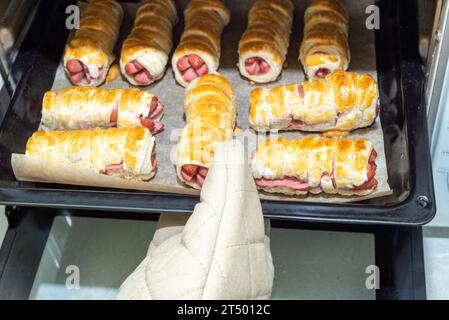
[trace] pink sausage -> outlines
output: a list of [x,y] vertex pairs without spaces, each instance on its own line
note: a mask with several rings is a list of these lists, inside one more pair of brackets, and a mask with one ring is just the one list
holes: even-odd
[[125,70],[128,75],[132,75],[140,71],[144,68],[137,60],[134,60],[126,64],[125,69]]
[[265,74],[270,71],[270,66],[265,60],[261,59],[260,66],[260,72],[261,74]]
[[208,68],[206,64],[203,64],[203,65],[199,67],[199,68],[195,70],[198,75],[198,76],[202,76],[206,74],[208,74]]
[[109,174],[120,173],[123,171],[123,164],[121,163],[119,164],[112,164],[107,166],[106,169],[106,174],[111,175]]
[[198,77],[198,76],[195,71],[191,68],[190,68],[186,70],[182,73],[183,78],[186,82],[190,82]]
[[304,100],[305,94],[303,85],[299,85],[298,88],[298,93],[302,100],[303,98]]
[[164,128],[164,124],[162,122],[158,121],[154,121],[154,132],[151,132],[154,134],[159,132],[163,130]]
[[292,129],[295,130],[303,128],[304,124],[304,122],[302,120],[298,119],[292,119],[290,125],[289,124],[288,129]]
[[110,124],[112,127],[116,127],[117,123],[118,115],[118,105],[115,105],[113,109],[110,116]]
[[155,134],[163,130],[164,129],[164,125],[162,122],[147,118],[142,118],[141,116],[140,121],[141,125],[149,129],[152,134]]
[[204,63],[203,59],[197,55],[196,54],[192,54],[188,56],[188,61],[191,67],[196,70],[197,69],[201,67]]
[[70,73],[78,73],[82,71],[83,69],[83,64],[79,61],[75,59],[72,59],[68,61],[66,66],[67,68]]
[[201,176],[206,177],[208,173],[208,168],[200,167],[199,168],[198,172]]
[[198,170],[198,166],[194,165],[184,165],[181,169],[181,174],[183,178],[187,181],[192,181],[193,178],[196,174]]
[[81,82],[84,77],[84,73],[83,72],[79,72],[79,73],[70,74],[70,78],[73,83],[77,83]]
[[155,155],[155,147],[154,145],[153,151],[151,157],[151,163],[153,168],[156,168],[157,166],[157,161]]
[[325,68],[321,68],[317,70],[315,74],[318,78],[323,79],[330,73],[332,72],[329,69]]
[[245,65],[245,68],[247,72],[251,75],[258,75],[260,71],[260,67],[258,63],[257,62],[253,62],[253,63],[249,65]]
[[162,104],[159,102],[157,102],[157,104],[155,108],[151,108],[149,115],[149,118],[153,118],[159,115],[163,112],[164,108]]
[[205,179],[205,177],[204,177],[199,174],[197,174],[196,177],[196,181],[199,185],[201,187],[203,186]]
[[153,78],[151,76],[148,70],[144,69],[135,74],[134,79],[140,84],[147,84],[152,81]]
[[190,182],[193,178],[193,177],[187,174],[182,170],[181,171],[181,175],[183,179]]
[[177,68],[181,73],[183,78],[186,82],[190,82],[196,78],[203,75],[207,74],[209,72],[208,68],[203,59],[199,55],[194,54],[184,56],[177,61]]
[[177,65],[179,71],[182,72],[190,68],[191,66],[188,60],[188,56],[184,56],[178,60]]
[[261,75],[265,74],[270,71],[271,67],[270,66],[263,58],[257,57],[252,57],[245,60],[245,68],[249,75]]

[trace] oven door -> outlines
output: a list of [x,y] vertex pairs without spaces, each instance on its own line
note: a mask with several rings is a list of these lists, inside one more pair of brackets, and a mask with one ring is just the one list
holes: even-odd
[[[10,224],[0,252],[0,299],[113,299],[120,285],[144,258],[155,229],[158,215],[110,213],[98,211],[64,210],[43,208],[7,207],[7,214]],[[422,232],[420,227],[373,226],[297,223],[271,220],[271,247],[275,268],[275,279],[272,299],[426,299],[423,255]]]

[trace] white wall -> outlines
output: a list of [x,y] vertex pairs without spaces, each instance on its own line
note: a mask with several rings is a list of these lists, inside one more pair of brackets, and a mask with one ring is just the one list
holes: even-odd
[[0,247],[2,243],[4,238],[5,233],[7,229],[7,222],[6,218],[4,214],[4,210],[5,208],[4,206],[0,206]]

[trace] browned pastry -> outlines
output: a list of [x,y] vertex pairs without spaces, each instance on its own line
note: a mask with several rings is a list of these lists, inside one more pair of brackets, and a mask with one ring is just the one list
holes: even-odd
[[236,108],[234,102],[234,92],[228,80],[224,77],[218,74],[207,74],[192,81],[186,90],[186,95],[184,103],[184,107],[187,123],[182,132],[177,148],[177,174],[179,179],[186,184],[197,189],[201,188],[213,159],[215,148],[218,144],[226,140],[232,139],[236,116]]
[[248,16],[248,24],[247,28],[239,42],[239,69],[241,74],[245,77],[257,83],[264,83],[276,80],[281,73],[288,49],[291,30],[293,19],[293,12],[294,6],[291,0],[257,0],[253,5]]
[[135,85],[148,85],[162,77],[165,71],[169,53],[173,47],[172,34],[173,26],[177,23],[178,19],[175,4],[173,0],[144,0],[137,11],[133,29],[124,42],[121,53],[120,65],[122,74],[127,78],[129,82]]
[[135,180],[149,180],[154,176],[157,164],[155,157],[155,139],[147,129],[142,127],[135,128],[112,128],[105,130],[97,128],[93,130],[63,131],[53,131],[49,132],[41,131],[35,132],[27,142],[26,151],[27,156],[62,162],[60,164],[70,164],[81,168],[90,169],[94,172]]
[[301,45],[299,58],[309,79],[323,78],[328,74],[337,69],[347,70],[350,60],[350,53],[348,41],[348,19],[345,9],[341,0],[312,0],[306,10],[305,15],[304,37]]
[[42,127],[46,130],[67,130],[92,129],[96,127],[107,128],[111,127],[128,128],[140,126],[147,127],[153,134],[163,129],[163,124],[159,121],[164,113],[164,108],[156,96],[147,91],[142,91],[135,88],[119,89],[111,89],[91,87],[71,87],[56,91],[47,91],[44,96],[42,110]]
[[113,50],[117,40],[123,15],[123,11],[120,5],[114,0],[92,0],[81,13],[80,27],[75,33],[74,37],[66,46],[63,59],[64,66],[67,74],[73,84],[84,86],[98,86],[103,83],[106,77],[110,66],[116,58],[113,54]]
[[255,88],[250,95],[250,125],[257,131],[280,130],[323,131],[349,131],[370,126],[376,118],[378,107],[378,90],[376,81],[368,74],[361,74],[338,70],[327,76],[325,80],[320,79],[311,81],[306,81],[300,84],[287,85],[271,88]]
[[183,86],[187,86],[191,81],[200,76],[210,73],[214,73],[218,68],[220,59],[221,47],[221,35],[224,28],[230,21],[230,14],[229,10],[221,0],[191,0],[184,12],[185,24],[185,28],[180,40],[180,42],[173,55],[172,60],[172,66],[177,82]]
[[258,188],[268,192],[290,195],[304,195],[309,192],[316,194],[323,192],[332,194],[351,195],[366,195],[372,193],[378,184],[376,177],[376,163],[377,153],[369,140],[316,137],[309,136],[294,140],[290,140],[283,138],[276,138],[263,141],[256,149],[252,162],[252,169],[256,184]]

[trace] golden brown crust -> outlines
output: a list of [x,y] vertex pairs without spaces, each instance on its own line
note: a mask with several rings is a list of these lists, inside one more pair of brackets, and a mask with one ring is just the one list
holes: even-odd
[[225,26],[230,22],[230,11],[221,0],[190,0],[188,5],[184,12],[185,23],[185,27],[179,43],[173,55],[172,62],[172,67],[175,73],[176,78],[178,82],[185,86],[187,83],[183,79],[176,65],[179,59],[187,55],[196,54],[201,57],[208,67],[208,72],[213,73],[218,69],[221,51],[221,35]]
[[150,156],[154,145],[154,139],[149,131],[143,128],[124,128],[120,129],[114,128],[103,130],[98,128],[93,130],[63,131],[55,131],[47,132],[39,131],[34,133],[27,142],[26,151],[26,155],[49,160],[54,160],[85,168],[89,168],[98,173],[105,173],[108,166],[122,164],[123,168],[122,177],[132,179],[136,179],[148,177],[154,174],[154,169],[151,164],[145,163],[143,161],[151,161],[145,157]]
[[309,78],[313,79],[316,78],[316,73],[321,67],[332,71],[336,69],[347,69],[350,61],[350,53],[348,41],[348,19],[342,2],[338,0],[313,0],[306,10],[305,15],[304,36],[300,48],[300,53],[299,57]]
[[89,129],[97,127],[106,128],[111,127],[111,115],[113,110],[117,110],[116,125],[119,127],[134,127],[142,125],[139,119],[140,116],[147,116],[150,112],[152,100],[154,95],[147,91],[142,91],[135,88],[117,89],[113,89],[90,87],[69,87],[58,91],[47,91],[44,96],[43,100],[42,117],[42,127],[48,130],[66,130]]
[[[376,81],[368,74],[360,74],[338,70],[327,76],[325,80],[320,79],[311,81],[305,81],[299,85],[295,84],[270,88],[255,88],[250,95],[250,124],[256,131],[279,130],[326,131],[334,130],[343,131],[350,131],[371,125],[376,119],[378,103],[378,90]],[[292,127],[293,119],[298,123],[302,120],[303,124]]]
[[[268,139],[260,143],[255,152],[252,163],[254,179],[263,179],[274,180],[288,178],[295,178],[309,185],[305,192],[309,190],[315,193],[322,192],[348,194],[352,192],[355,194],[359,193],[353,188],[363,185],[368,180],[368,163],[374,147],[369,140],[361,139],[340,139],[308,136],[303,138],[292,140],[281,138]],[[363,195],[373,190],[360,190]]]
[[167,57],[172,47],[172,28],[178,21],[176,8],[173,0],[147,0],[142,3],[137,11],[134,26],[130,33],[123,44],[121,55],[121,59],[122,63],[130,62],[138,51],[149,49],[160,51]]
[[181,134],[177,148],[177,173],[180,180],[193,187],[200,188],[196,181],[189,182],[185,180],[181,174],[182,167],[185,165],[196,165],[205,168],[209,168],[213,158],[216,145],[226,140],[232,139],[235,124],[236,112],[234,101],[234,92],[228,80],[224,77],[218,74],[208,74],[194,80],[186,89],[186,96],[184,104],[184,109],[186,116],[187,123]]
[[[267,82],[275,80],[280,74],[288,49],[293,17],[293,11],[294,7],[291,0],[257,0],[253,5],[248,14],[248,24],[246,29],[240,40],[238,52],[240,57],[239,62],[239,68],[242,75],[256,82]],[[247,72],[245,68],[245,63],[246,59],[254,57],[263,58],[271,67],[268,74],[260,75],[252,75]]]
[[89,54],[89,62],[95,64],[100,67],[108,67],[112,63],[114,58],[113,51],[115,45],[118,37],[120,25],[123,17],[123,12],[121,6],[114,0],[94,0],[85,7],[81,14],[80,27],[75,33],[74,37],[66,46],[64,56],[64,61],[71,59],[81,60]]

